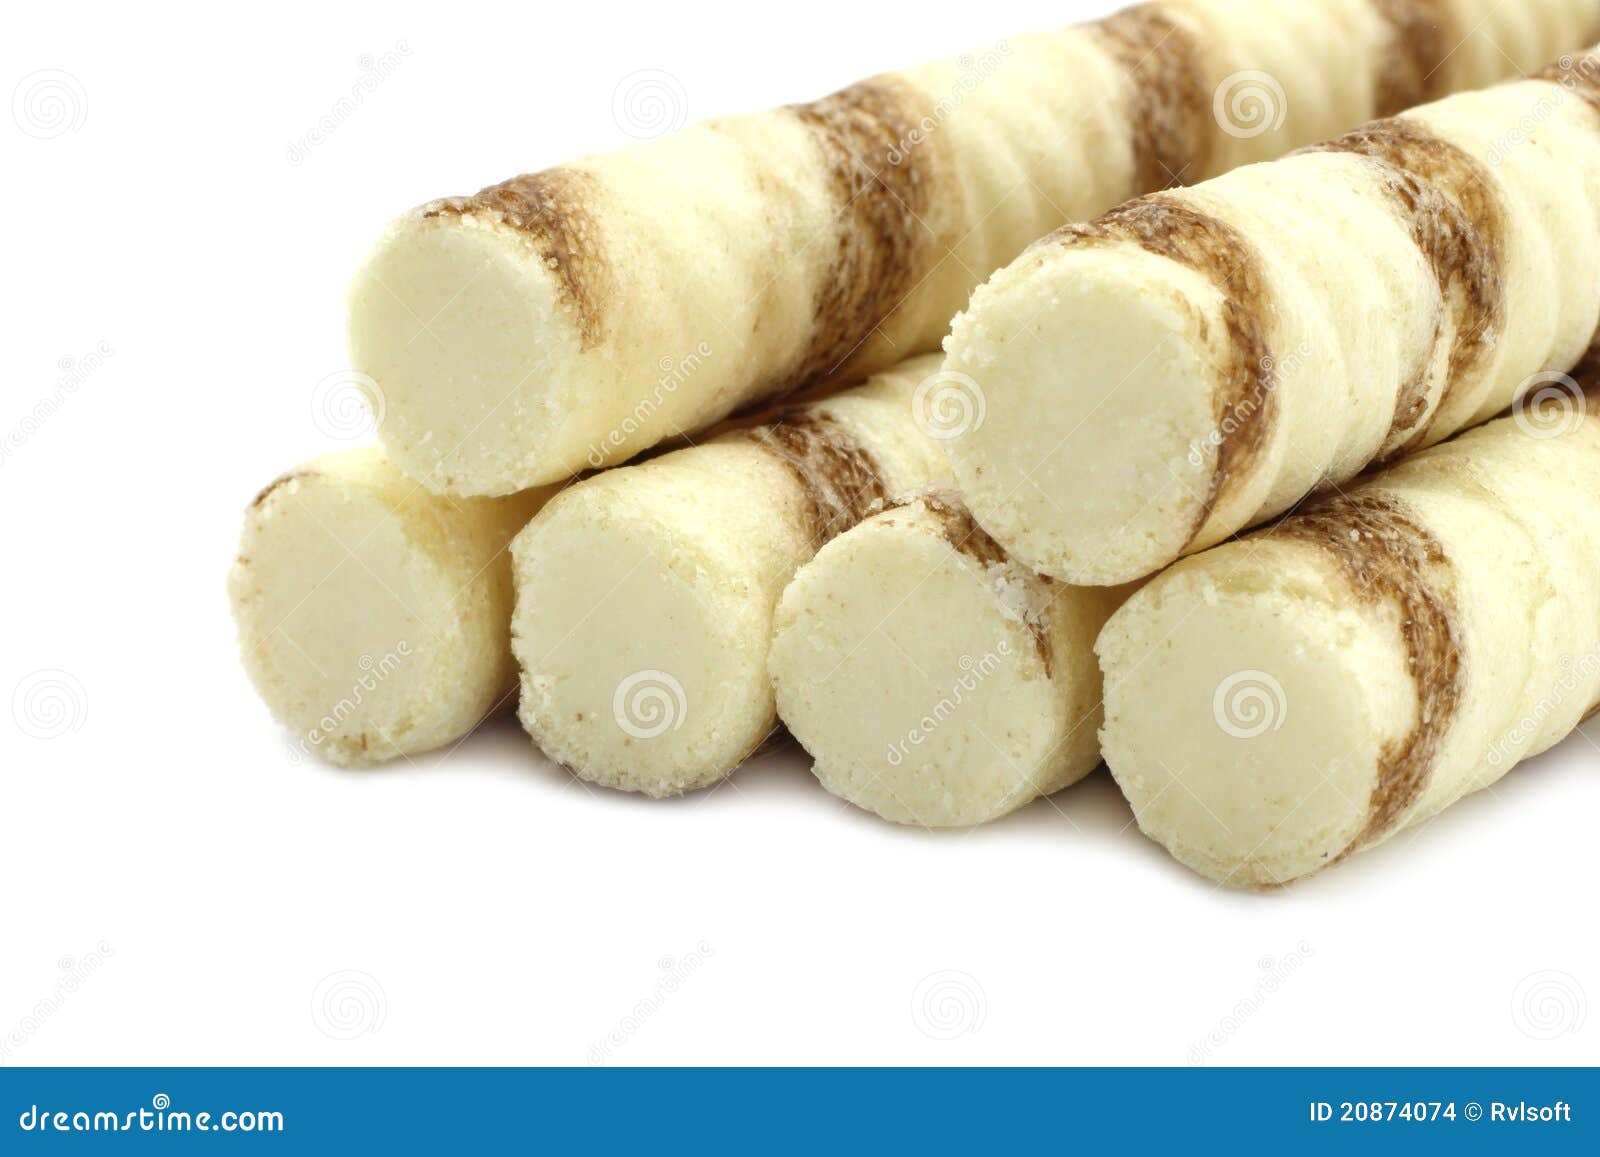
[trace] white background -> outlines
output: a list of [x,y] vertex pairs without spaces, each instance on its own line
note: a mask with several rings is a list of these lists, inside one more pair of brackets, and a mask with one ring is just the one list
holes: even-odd
[[[298,4],[153,12],[132,5],[13,5],[0,46],[0,86],[56,85],[65,122],[16,107],[0,124],[3,289],[0,629],[0,1063],[635,1063],[700,1062],[1122,1063],[1595,1062],[1600,959],[1593,895],[1600,866],[1600,723],[1419,831],[1280,894],[1218,892],[1143,839],[1106,773],[985,830],[937,836],[890,827],[823,794],[796,752],[765,759],[719,790],[667,804],[587,789],[538,758],[512,722],[490,728],[452,754],[355,775],[295,761],[237,665],[223,584],[246,501],[281,469],[334,443],[312,421],[312,387],[344,366],[342,300],[346,279],[386,218],[415,203],[628,141],[612,107],[619,81],[641,69],[670,72],[690,118],[814,97],[868,73],[1107,10],[1107,2],[919,6],[912,22],[890,6],[817,0],[804,5]],[[50,678],[65,686],[56,738],[30,736],[6,701]],[[319,144],[302,140],[387,52],[400,61]]]

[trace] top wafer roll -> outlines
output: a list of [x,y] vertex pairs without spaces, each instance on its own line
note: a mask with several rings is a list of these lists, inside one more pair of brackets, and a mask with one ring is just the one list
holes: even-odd
[[1055,578],[1086,585],[1128,582],[1285,511],[1324,483],[1346,481],[1370,465],[1433,444],[1504,409],[1531,374],[1574,366],[1594,339],[1600,303],[1600,57],[1567,57],[1535,78],[1446,98],[1282,159],[1241,169],[1193,187],[1151,195],[1046,237],[977,292],[947,341],[946,372],[967,374],[985,401],[985,422],[945,445],[975,517],[1013,555]]
[[735,409],[815,381],[848,381],[935,345],[973,287],[1039,235],[1133,196],[1271,156],[1443,92],[1486,83],[1598,36],[1595,0],[1159,0],[1075,29],[1017,37],[984,54],[881,75],[809,104],[706,122],[669,137],[516,178],[471,196],[434,201],[395,222],[355,281],[350,298],[353,363],[379,383],[384,447],[407,472],[440,492],[498,495],[625,459],[674,433],[703,428]]

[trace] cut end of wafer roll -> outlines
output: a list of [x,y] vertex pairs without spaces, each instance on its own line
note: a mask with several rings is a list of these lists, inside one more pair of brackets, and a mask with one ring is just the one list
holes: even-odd
[[1089,647],[1106,614],[1105,591],[1080,597],[1012,562],[972,520],[952,491],[926,492],[871,518],[827,545],[797,575],[780,600],[769,664],[781,718],[814,758],[814,772],[830,793],[892,822],[931,828],[965,827],[994,820],[1083,777],[1097,765],[1098,676]]
[[1138,580],[1177,558],[1196,539],[1217,501],[1226,457],[1237,457],[1239,430],[1219,427],[1216,402],[1198,382],[1220,393],[1230,382],[1228,304],[1215,283],[1194,269],[1128,243],[1090,249],[1048,239],[980,289],[946,341],[946,373],[964,375],[984,402],[982,418],[944,443],[957,481],[978,521],[1017,559],[1043,573],[1072,584],[1107,586]]
[[1143,832],[1201,875],[1235,888],[1273,887],[1317,871],[1383,834],[1411,801],[1403,767],[1422,704],[1399,614],[1386,602],[1370,600],[1334,567],[1321,544],[1253,539],[1184,561],[1153,581],[1110,619],[1096,646],[1105,678],[1104,755]]
[[[600,474],[568,490],[513,543],[517,604],[513,625],[514,651],[522,669],[519,718],[543,753],[589,782],[660,798],[708,787],[726,777],[766,737],[773,724],[772,696],[764,664],[772,608],[737,543],[730,549],[724,508],[747,503],[759,518],[766,494],[781,491],[787,476],[770,477],[760,452],[746,446],[711,443],[692,451],[693,459],[672,455],[626,470]],[[782,498],[766,502],[766,518],[780,525],[792,516]]]
[[337,765],[362,766],[425,751],[458,739],[507,699],[514,686],[508,627],[511,603],[508,565],[490,565],[521,517],[531,515],[536,496],[470,503],[459,512],[406,478],[374,448],[321,458],[274,481],[249,507],[229,588],[245,669],[274,716],[300,736],[296,750]]
[[439,493],[499,496],[565,479],[586,467],[586,447],[605,432],[578,428],[595,407],[577,404],[598,389],[595,364],[579,367],[595,305],[576,271],[582,261],[576,253],[553,254],[533,233],[515,226],[507,214],[467,201],[447,201],[423,207],[392,224],[353,280],[349,295],[349,336],[352,364],[376,382],[375,409],[384,450],[407,473]]

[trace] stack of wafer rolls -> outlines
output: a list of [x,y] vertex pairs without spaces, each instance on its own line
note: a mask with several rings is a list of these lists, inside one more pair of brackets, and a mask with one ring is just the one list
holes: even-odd
[[1103,584],[1131,581],[1286,510],[1319,485],[1344,482],[1372,463],[1428,446],[1507,407],[1519,382],[1538,370],[1571,368],[1590,346],[1600,308],[1600,59],[1570,56],[1537,78],[1450,97],[1285,158],[1128,203],[1096,220],[1051,234],[979,289],[949,337],[947,369],[972,377],[986,402],[986,422],[947,443],[956,477],[980,523],[1018,558],[1067,582]]
[[732,432],[705,444],[597,475],[565,490],[518,535],[513,545],[517,605],[513,624],[514,650],[522,670],[519,717],[544,753],[590,782],[660,797],[709,786],[723,779],[768,736],[776,721],[766,662],[774,607],[785,584],[819,547],[898,493],[948,477],[944,459],[915,403],[940,359],[930,356],[911,360],[857,388],[797,409],[775,423]]
[[797,573],[779,603],[769,663],[780,717],[814,759],[814,772],[829,792],[893,822],[931,828],[964,827],[994,820],[1082,778],[1100,763],[1101,680],[1092,645],[1107,618],[1130,592],[1122,589],[1070,587],[1016,564],[972,519],[953,490],[937,489],[910,495],[831,541]]
[[816,381],[842,383],[936,345],[975,284],[1048,230],[1106,209],[1130,197],[1269,157],[1421,100],[1530,68],[1600,33],[1591,0],[1160,0],[1076,28],[1015,38],[984,53],[877,76],[812,103],[702,123],[669,137],[515,178],[472,195],[433,201],[391,225],[350,290],[350,339],[355,367],[375,378],[385,402],[380,437],[397,464],[436,490],[464,494],[503,494],[623,460],[671,435],[703,429],[733,410]]
[[1144,831],[1195,871],[1233,887],[1273,886],[1316,872],[1418,824],[1568,735],[1600,702],[1600,395],[1590,374],[1585,393],[1571,380],[1547,374],[1531,386],[1515,413],[1383,471],[1348,492],[1332,494],[1270,528],[1185,560],[1152,581],[1112,617],[1097,644],[1106,680],[1105,757]]
[[512,699],[516,673],[509,646],[509,624],[513,600],[508,543],[552,492],[539,489],[504,498],[455,499],[431,494],[399,472],[374,446],[327,455],[284,474],[259,494],[249,508],[228,586],[245,668],[272,713],[298,735],[295,751],[341,765],[367,765],[451,744]]
[[728,119],[423,206],[391,224],[351,287],[349,327],[355,371],[370,376],[381,445],[321,458],[278,478],[249,508],[229,588],[250,678],[306,754],[358,766],[451,744],[512,700],[535,746],[584,781],[661,798],[718,785],[786,722],[830,793],[893,822],[939,829],[989,823],[1108,764],[1144,831],[1192,868],[1230,887],[1287,884],[1419,823],[1570,733],[1600,696],[1600,48],[1544,61],[1600,36],[1600,0],[1157,0],[1069,30],[1014,38],[982,54],[877,76],[812,103]]

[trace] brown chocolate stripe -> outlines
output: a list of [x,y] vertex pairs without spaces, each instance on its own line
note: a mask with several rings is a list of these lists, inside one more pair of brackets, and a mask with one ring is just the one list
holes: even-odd
[[[1049,586],[1055,581],[1046,576],[1036,575],[1014,562],[1004,548],[979,526],[955,490],[921,491],[895,501],[888,507],[895,510],[920,505],[939,520],[943,536],[953,549],[977,562],[982,567],[1009,567],[1025,573],[1024,581],[1037,581]],[[1053,659],[1048,616],[1036,619],[1024,616],[1024,622],[1032,635],[1047,677],[1051,674]]]
[[[1397,118],[1375,122],[1307,151],[1351,152],[1370,159],[1382,168],[1389,197],[1433,272],[1442,300],[1455,319],[1446,375],[1436,411],[1466,380],[1481,372],[1492,358],[1494,343],[1505,327],[1507,306],[1501,261],[1507,238],[1506,215],[1491,174],[1476,158],[1410,120]],[[1431,356],[1400,389],[1390,433],[1416,428],[1415,436],[1395,451],[1396,456],[1413,450],[1427,437]]]
[[282,474],[259,492],[250,504],[248,509],[253,510],[259,508],[275,490],[294,480],[318,477],[320,472],[315,470],[305,469],[298,469]]
[[934,102],[911,83],[892,76],[882,76],[853,85],[815,102],[787,108],[813,135],[828,167],[837,208],[832,266],[814,301],[812,338],[797,364],[771,392],[776,397],[836,371],[933,267],[937,240],[924,223],[931,212],[948,142],[936,132],[907,150],[906,143]]
[[875,459],[842,424],[834,418],[808,410],[800,410],[774,423],[744,431],[740,436],[759,445],[790,469],[806,493],[813,541],[818,549],[833,537],[860,522],[886,499],[887,491]]
[[1424,793],[1444,743],[1457,718],[1466,687],[1466,662],[1461,642],[1454,567],[1442,545],[1393,496],[1369,489],[1324,499],[1268,530],[1266,536],[1308,543],[1329,554],[1357,596],[1368,603],[1388,603],[1396,608],[1417,696],[1417,715],[1409,732],[1383,747],[1364,827],[1330,864],[1368,845],[1398,827]]
[[611,296],[611,281],[593,208],[598,191],[598,180],[588,172],[566,166],[520,176],[484,189],[470,197],[447,198],[421,207],[424,218],[470,215],[488,216],[531,237],[543,262],[557,275],[563,296],[575,311],[583,350],[600,344],[605,330],[605,307]]
[[1265,450],[1277,418],[1275,363],[1265,332],[1273,311],[1260,254],[1252,243],[1232,225],[1160,193],[1130,201],[1089,223],[1068,225],[1044,238],[1038,245],[1098,245],[1127,242],[1185,266],[1205,276],[1222,291],[1229,356],[1220,389],[1213,394],[1213,412],[1218,443],[1216,464],[1205,500],[1189,535],[1192,543],[1221,499],[1251,472]]
[[1086,27],[1128,76],[1133,96],[1130,130],[1134,162],[1133,193],[1147,193],[1186,183],[1206,171],[1214,138],[1208,94],[1198,45],[1193,34],[1154,2],[1127,8]]
[[1446,89],[1443,66],[1451,51],[1462,39],[1450,24],[1447,6],[1440,0],[1372,0],[1373,6],[1390,30],[1389,45],[1378,72],[1375,96],[1375,116],[1389,117],[1411,106],[1445,95]]

